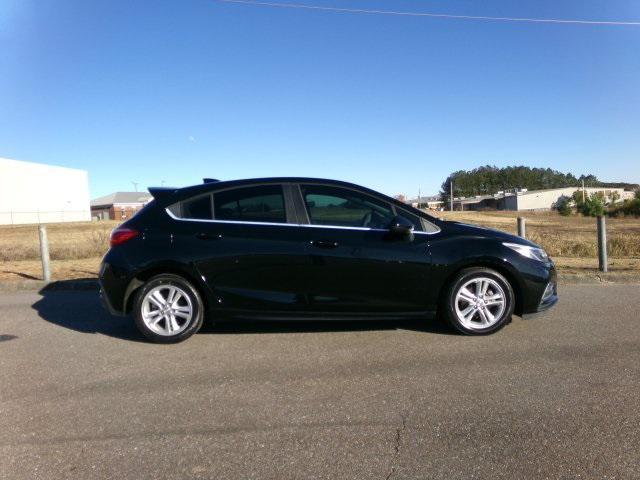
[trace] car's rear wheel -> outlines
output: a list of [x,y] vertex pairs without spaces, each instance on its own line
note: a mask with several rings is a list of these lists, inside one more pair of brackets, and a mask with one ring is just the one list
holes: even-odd
[[168,274],[163,274],[152,277],[137,291],[134,300],[134,314],[137,327],[146,338],[157,343],[175,343],[185,340],[198,331],[202,325],[204,311],[202,299],[192,284],[180,276]]
[[445,319],[459,332],[470,335],[480,335],[493,333],[509,323],[514,309],[514,295],[512,287],[505,277],[496,271],[488,268],[470,268],[462,271],[451,283],[444,298],[442,307]]

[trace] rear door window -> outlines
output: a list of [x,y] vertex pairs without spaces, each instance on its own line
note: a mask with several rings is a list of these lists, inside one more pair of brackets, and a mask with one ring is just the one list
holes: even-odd
[[258,186],[240,188],[214,193],[214,200],[215,220],[244,221],[274,223],[287,223],[283,191],[281,185],[262,185]]

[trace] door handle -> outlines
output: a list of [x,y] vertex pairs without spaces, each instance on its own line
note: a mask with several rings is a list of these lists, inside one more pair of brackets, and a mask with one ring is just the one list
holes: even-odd
[[310,242],[314,247],[326,249],[331,249],[335,248],[339,245],[337,241],[331,241],[315,240]]
[[196,234],[196,238],[200,239],[201,240],[219,240],[223,238],[222,234],[214,234],[201,232],[201,233]]

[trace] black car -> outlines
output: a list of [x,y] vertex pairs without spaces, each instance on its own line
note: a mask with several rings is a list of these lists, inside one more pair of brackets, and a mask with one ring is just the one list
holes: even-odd
[[110,248],[100,268],[101,296],[112,314],[133,314],[139,330],[151,341],[169,343],[184,340],[198,331],[205,319],[364,319],[433,318],[437,312],[459,332],[472,335],[493,333],[509,322],[513,313],[520,315],[544,310],[557,303],[556,276],[554,264],[540,247],[527,240],[502,232],[455,222],[440,220],[394,199],[361,186],[339,181],[308,178],[268,178],[227,181],[206,180],[203,184],[182,188],[149,188],[154,199],[139,212],[112,232]]

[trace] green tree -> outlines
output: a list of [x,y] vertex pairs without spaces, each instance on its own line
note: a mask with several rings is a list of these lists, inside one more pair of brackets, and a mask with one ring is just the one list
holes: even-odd
[[441,196],[444,200],[449,198],[450,182],[454,182],[454,196],[460,196],[471,197],[477,195],[493,194],[500,191],[518,188],[526,188],[532,190],[564,187],[569,186],[580,186],[583,179],[586,186],[599,186],[603,184],[593,175],[582,175],[578,178],[571,174],[566,174],[552,169],[534,168],[522,166],[516,166],[500,168],[489,165],[466,171],[461,170],[451,173],[441,185]]
[[593,194],[588,198],[578,207],[581,212],[584,216],[597,216],[604,215],[605,211],[605,207],[603,199],[597,195]]

